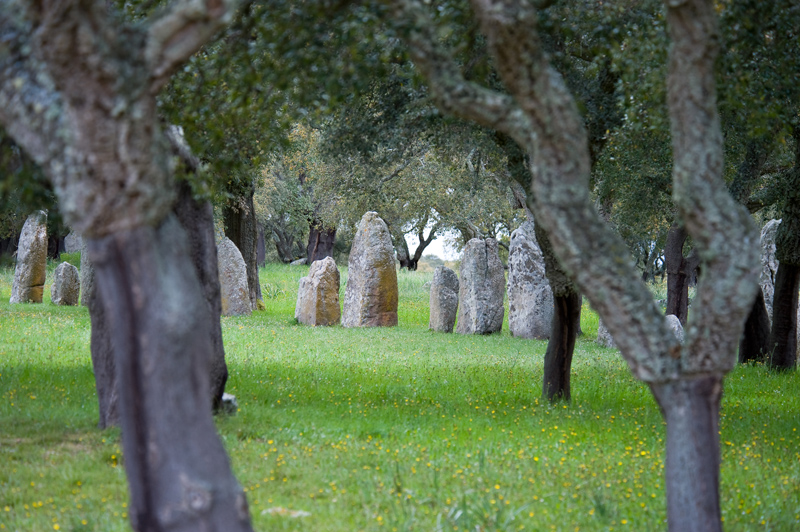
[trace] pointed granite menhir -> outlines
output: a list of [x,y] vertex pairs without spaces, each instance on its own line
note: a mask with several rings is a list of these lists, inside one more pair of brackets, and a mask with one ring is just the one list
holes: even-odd
[[352,246],[348,266],[348,273],[342,317],[342,326],[349,327],[395,326],[398,322],[398,287],[394,253],[389,231],[384,221],[374,212],[368,212],[361,218]]

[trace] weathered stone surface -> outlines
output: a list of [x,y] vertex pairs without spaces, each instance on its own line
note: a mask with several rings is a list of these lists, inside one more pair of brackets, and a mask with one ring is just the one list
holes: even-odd
[[348,278],[346,286],[342,318],[342,325],[348,327],[397,326],[398,288],[394,252],[389,231],[383,220],[374,212],[366,212],[360,222],[351,249],[348,266]]
[[309,275],[300,279],[295,314],[295,318],[301,323],[314,326],[319,325],[323,326],[334,325],[340,322],[341,314],[339,301],[340,281],[340,274],[332,257],[327,257],[321,260],[314,261],[310,268]]
[[553,316],[553,295],[545,274],[545,265],[542,253],[535,238],[533,222],[525,222],[516,230],[512,232],[509,250],[508,277],[509,328],[512,335],[524,338],[549,339],[551,331]]
[[65,238],[64,244],[66,253],[72,253],[82,251],[83,245],[83,240],[81,236],[73,231],[68,234]]
[[[775,242],[776,232],[782,220],[771,220],[762,228],[761,237],[761,263],[762,267],[759,282],[763,292],[769,318],[771,324],[773,317],[773,304],[775,284],[779,262],[776,256],[776,246]],[[800,355],[800,326],[797,327],[797,346],[798,352]],[[800,324],[800,305],[798,305],[797,316],[798,324]]]
[[443,266],[435,268],[433,279],[430,285],[430,306],[429,329],[439,332],[451,333],[454,327],[457,314],[459,298],[459,280],[454,271]]
[[671,314],[666,316],[666,319],[669,327],[673,332],[680,343],[683,344],[685,336],[684,335],[684,330],[681,324],[679,318],[675,315]]
[[62,262],[56,269],[54,273],[54,280],[51,289],[51,300],[53,304],[60,305],[69,305],[71,306],[78,305],[80,292],[80,279],[78,269],[74,266],[66,262]]
[[504,268],[499,258],[497,241],[491,238],[483,239],[474,238],[470,240],[464,248],[460,270],[459,302],[457,332],[463,334],[489,334],[501,330],[504,314],[503,300],[505,291],[505,279]]
[[775,239],[777,230],[780,224],[781,220],[771,220],[762,228],[761,235],[761,265],[762,267],[759,281],[764,295],[765,302],[770,320],[772,320],[774,291],[776,278],[779,262],[776,257],[776,248]]
[[223,393],[220,404],[220,411],[225,414],[230,415],[236,415],[239,409],[238,401],[234,395],[227,393]]
[[289,263],[290,266],[298,266],[307,264],[307,258],[303,257],[303,258],[298,259]]
[[599,319],[598,326],[598,332],[597,343],[605,347],[610,348],[617,348],[613,338],[601,319]]
[[48,242],[46,225],[47,215],[45,211],[37,211],[29,216],[24,225],[20,236],[17,253],[17,259],[10,303],[42,303],[44,287],[46,277],[46,263]]
[[252,305],[250,300],[246,266],[241,253],[234,243],[228,237],[224,237],[217,243],[219,276],[221,293],[222,315],[226,316],[249,315],[252,311]]

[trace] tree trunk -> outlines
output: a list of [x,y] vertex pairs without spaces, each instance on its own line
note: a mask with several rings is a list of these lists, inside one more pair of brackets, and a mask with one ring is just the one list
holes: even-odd
[[322,226],[321,221],[315,219],[314,223],[310,224],[307,251],[308,264],[311,265],[314,261],[321,260],[327,257],[332,257],[336,233],[336,228],[329,228]]
[[157,228],[143,226],[117,232],[105,237],[89,239],[87,246],[94,266],[105,312],[114,334],[111,338],[118,372],[123,447],[131,501],[129,512],[133,528],[140,532],[209,530],[214,531],[251,531],[245,495],[231,472],[227,456],[217,435],[211,414],[208,365],[213,357],[213,349],[206,336],[196,332],[211,329],[216,316],[212,316],[202,296],[202,287],[190,262],[185,232],[171,215]]
[[[116,372],[108,320],[106,320],[105,311],[98,292],[97,285],[93,282],[84,283],[83,289],[87,291],[84,300],[89,312],[91,324],[90,350],[98,402],[99,417],[98,426],[101,429],[120,425],[119,408],[118,380]],[[82,261],[82,267],[90,267],[87,259]],[[85,246],[82,253],[86,253]]]
[[665,263],[667,274],[667,294],[666,315],[676,315],[685,328],[688,316],[688,289],[695,271],[699,264],[698,256],[694,251],[686,258],[683,254],[683,247],[688,235],[685,228],[674,222],[667,235],[665,250]]
[[257,250],[257,266],[261,267],[266,265],[266,251],[265,232],[265,228],[260,222],[258,225]]
[[257,253],[257,245],[258,231],[253,198],[255,189],[253,185],[245,195],[238,198],[240,202],[236,205],[228,205],[223,210],[224,223],[226,236],[235,244],[241,253],[247,268],[247,279],[251,304],[253,309],[259,308],[259,305],[263,305],[263,301],[258,274]]
[[189,182],[180,181],[178,195],[173,211],[182,227],[186,231],[190,257],[199,280],[212,322],[208,331],[212,355],[209,366],[210,397],[214,411],[219,409],[228,376],[223,343],[220,319],[221,313],[221,296],[214,228],[213,208],[210,202],[200,202],[194,199]]
[[669,530],[673,532],[722,532],[718,487],[720,458],[719,447],[719,410],[722,391],[722,375],[708,375],[697,378],[687,378],[677,381],[650,384],[651,389],[660,406],[667,425],[666,460],[667,521]]
[[549,339],[544,361],[544,374],[543,397],[552,402],[562,399],[568,401],[570,400],[570,383],[571,365],[580,319],[581,295],[575,292],[564,295],[554,297],[554,310],[551,334]]
[[739,363],[745,363],[763,360],[769,351],[770,320],[766,306],[763,292],[759,286],[756,298],[747,319],[741,341],[739,347]]
[[771,368],[779,370],[787,370],[794,369],[797,359],[797,322],[798,290],[800,290],[800,266],[780,262],[777,270],[773,306],[773,319],[769,342],[771,353],[769,364]]

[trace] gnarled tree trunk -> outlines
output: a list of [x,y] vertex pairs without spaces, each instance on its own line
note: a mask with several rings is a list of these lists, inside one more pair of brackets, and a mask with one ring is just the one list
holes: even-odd
[[688,317],[688,289],[693,275],[699,264],[699,258],[695,250],[688,257],[684,257],[683,252],[684,244],[688,236],[686,229],[677,223],[673,223],[667,235],[665,250],[665,259],[667,275],[667,295],[666,314],[677,316],[684,327]]
[[336,228],[323,227],[321,220],[315,220],[315,223],[310,224],[309,231],[309,235],[307,249],[307,262],[309,265],[315,261],[324,259],[324,258],[333,256],[333,250],[335,242]]
[[100,305],[110,338],[118,384],[123,451],[131,501],[129,511],[132,527],[139,532],[247,532],[251,530],[245,495],[233,475],[211,415],[208,371],[212,350],[208,336],[197,332],[212,330],[212,317],[187,249],[186,234],[170,212],[174,201],[174,176],[170,170],[170,155],[157,119],[156,95],[176,69],[223,27],[235,8],[230,0],[207,3],[180,0],[142,23],[125,25],[103,0],[65,0],[58,2],[0,3],[0,31],[6,38],[0,60],[0,122],[46,173],[59,197],[59,204],[68,225],[83,235],[95,273]]
[[773,303],[773,321],[768,344],[771,351],[769,364],[773,369],[784,370],[794,369],[797,361],[797,322],[798,292],[800,288],[800,266],[794,265],[784,262],[780,262],[776,276],[775,289]]
[[213,356],[213,348],[207,335],[196,333],[211,330],[217,316],[212,316],[189,257],[186,234],[174,218],[170,217],[157,228],[147,226],[89,239],[87,246],[94,266],[105,314],[113,334],[111,339],[118,373],[123,446],[131,500],[130,512],[133,529],[144,531],[250,530],[246,499],[241,488],[231,474],[227,456],[217,436],[210,412],[209,365]]
[[759,286],[757,295],[746,321],[744,331],[739,346],[739,363],[745,363],[759,361],[763,360],[769,351],[770,320],[765,301],[763,290]]
[[212,354],[208,364],[211,403],[214,410],[219,410],[228,376],[224,350],[220,317],[222,312],[217,255],[214,230],[213,208],[210,202],[201,202],[194,199],[189,183],[182,180],[179,184],[178,198],[173,210],[180,224],[186,232],[190,258],[201,285],[203,295],[211,317],[211,323],[207,330]]

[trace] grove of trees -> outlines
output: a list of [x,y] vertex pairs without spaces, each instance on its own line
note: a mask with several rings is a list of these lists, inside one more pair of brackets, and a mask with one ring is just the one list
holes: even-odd
[[[577,2],[547,0],[240,2],[234,0],[142,2],[0,0],[0,126],[0,164],[6,176],[0,189],[0,237],[12,238],[29,208],[58,210],[66,225],[84,235],[99,287],[90,306],[98,390],[118,389],[118,406],[100,405],[121,427],[134,530],[251,530],[247,503],[214,428],[211,405],[219,400],[226,380],[214,247],[214,214],[244,255],[253,305],[261,299],[256,258],[259,225],[282,261],[329,256],[367,210],[377,210],[389,227],[400,265],[413,271],[427,245],[446,230],[462,239],[493,236],[506,246],[509,233],[525,219],[534,219],[555,301],[554,325],[545,360],[544,397],[569,400],[571,371],[582,293],[602,317],[634,375],[649,386],[667,422],[666,475],[669,530],[719,530],[719,412],[723,379],[738,360],[766,359],[776,369],[796,366],[797,309],[800,284],[800,13],[792,1],[712,0]],[[771,323],[758,285],[759,221],[781,216],[776,245],[779,261]],[[660,273],[668,278],[667,313],[676,314],[687,329],[683,345],[673,334],[646,283]],[[690,316],[688,286],[698,280]],[[418,236],[419,247],[409,250],[406,234]]]

